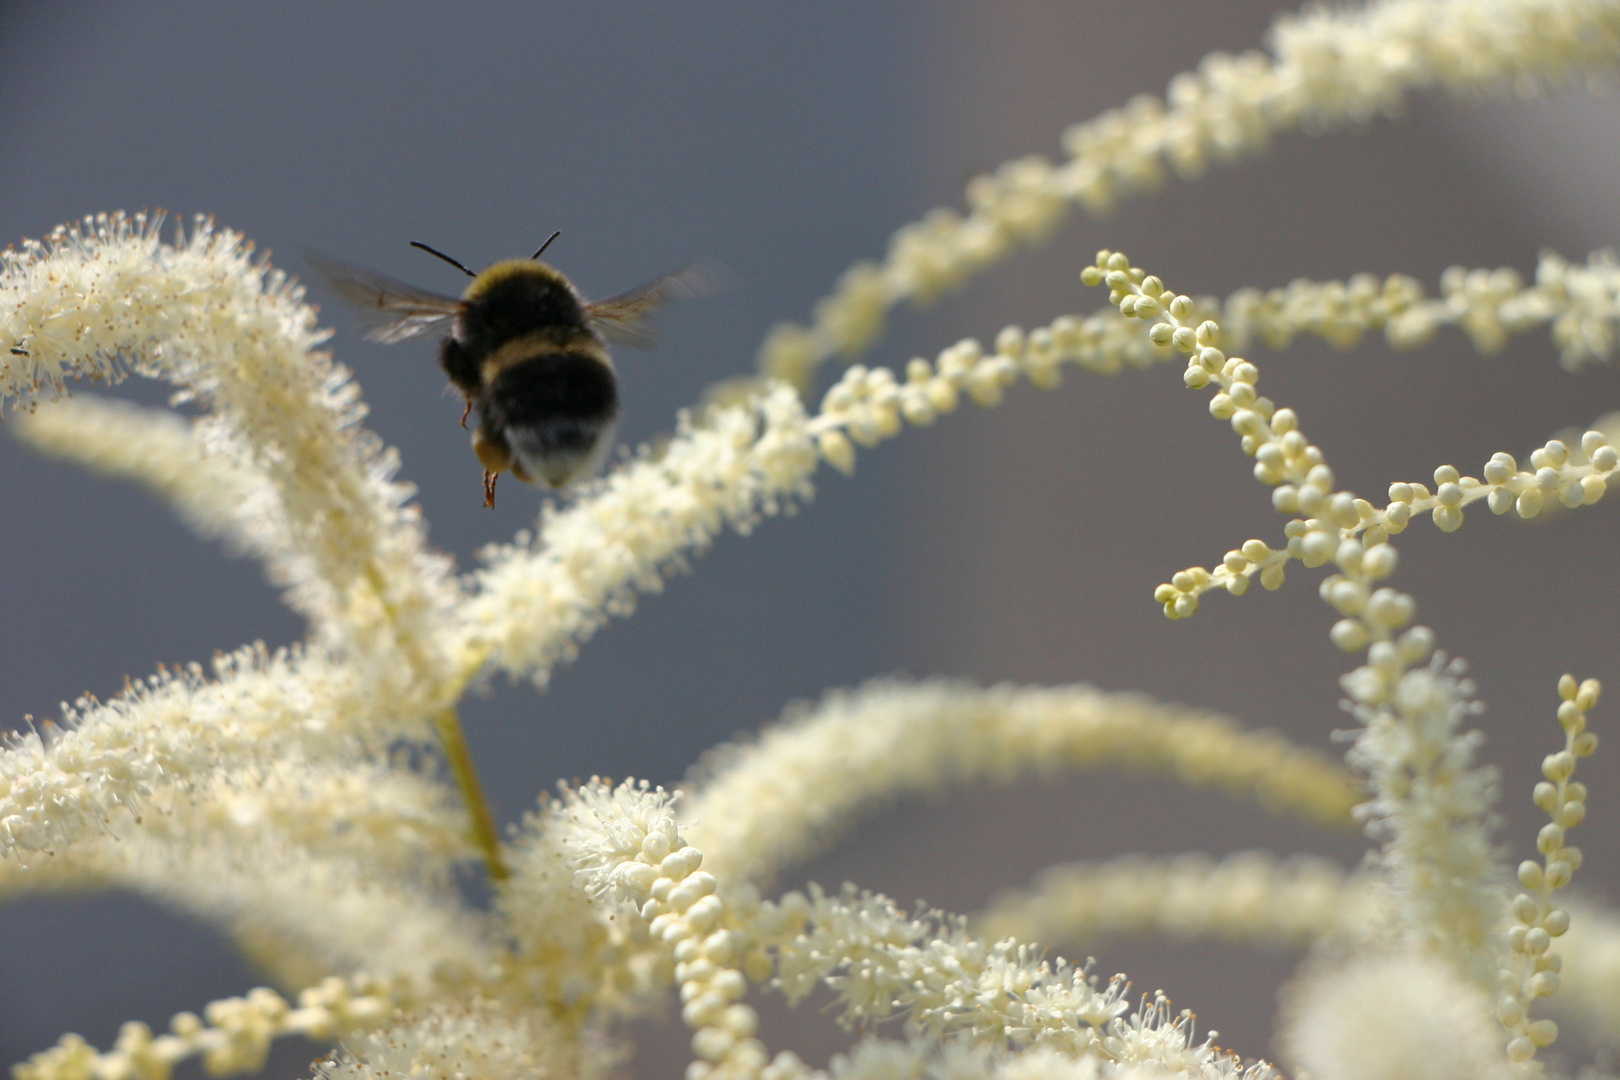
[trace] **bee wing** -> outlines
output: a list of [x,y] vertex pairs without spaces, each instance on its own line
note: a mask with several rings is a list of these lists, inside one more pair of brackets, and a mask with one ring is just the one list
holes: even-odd
[[672,301],[689,299],[714,293],[727,285],[728,274],[713,263],[700,263],[650,281],[635,289],[604,300],[584,304],[587,318],[610,343],[640,348],[650,347],[656,341],[651,319],[661,307]]
[[384,343],[392,343],[415,337],[444,325],[458,314],[462,303],[459,299],[429,292],[356,265],[313,251],[305,251],[306,259],[336,293],[356,310],[368,340]]

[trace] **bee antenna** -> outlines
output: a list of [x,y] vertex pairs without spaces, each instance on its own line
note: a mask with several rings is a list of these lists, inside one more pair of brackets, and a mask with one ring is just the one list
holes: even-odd
[[457,260],[423,243],[412,241],[410,246],[423,250],[458,268],[471,277],[476,277],[477,275]]
[[560,229],[551,235],[540,247],[531,258],[536,260],[550,246],[552,242],[560,236]]

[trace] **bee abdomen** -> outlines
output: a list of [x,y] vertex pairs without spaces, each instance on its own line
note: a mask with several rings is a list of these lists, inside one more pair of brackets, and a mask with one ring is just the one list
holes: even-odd
[[591,354],[570,351],[544,354],[511,364],[495,376],[486,387],[484,404],[490,419],[505,427],[610,423],[618,414],[618,397],[615,375],[604,362]]

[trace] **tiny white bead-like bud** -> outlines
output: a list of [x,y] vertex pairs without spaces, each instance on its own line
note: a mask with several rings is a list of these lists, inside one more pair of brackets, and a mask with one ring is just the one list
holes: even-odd
[[1575,766],[1575,758],[1569,751],[1560,751],[1544,758],[1542,769],[1544,776],[1550,781],[1556,783],[1567,779],[1573,773]]
[[1542,509],[1543,499],[1541,491],[1536,488],[1529,488],[1519,494],[1515,502],[1515,507],[1520,516],[1527,519],[1536,517]]
[[1386,543],[1367,549],[1362,557],[1361,566],[1362,573],[1372,580],[1380,580],[1389,576],[1394,572],[1398,562],[1398,553],[1394,547]]
[[1328,514],[1333,523],[1342,528],[1352,528],[1360,524],[1360,516],[1356,508],[1356,499],[1347,492],[1340,492],[1333,495],[1329,501]]
[[848,437],[837,429],[821,432],[817,439],[818,447],[822,456],[827,462],[846,475],[852,474],[855,466],[856,451]]
[[659,863],[673,848],[672,837],[661,831],[655,831],[648,834],[644,839],[641,845],[643,855],[653,863]]
[[745,980],[741,972],[731,969],[722,969],[709,981],[712,991],[730,1000],[735,1000],[745,995],[747,987]]
[[682,880],[699,868],[702,860],[702,853],[692,846],[684,846],[665,857],[660,863],[659,869],[663,875],[677,882]]
[[1330,639],[1334,645],[1342,651],[1348,653],[1358,652],[1365,647],[1369,636],[1366,625],[1358,619],[1346,618],[1335,623],[1330,631]]
[[1301,559],[1307,567],[1321,566],[1333,556],[1337,547],[1336,538],[1332,533],[1324,530],[1314,530],[1303,537]]
[[1434,648],[1434,634],[1428,627],[1417,626],[1411,628],[1401,635],[1397,642],[1397,648],[1402,659],[1408,664],[1418,664],[1428,659]]
[[694,1055],[711,1062],[718,1062],[725,1058],[735,1044],[735,1037],[721,1027],[713,1026],[702,1028],[693,1034],[691,1041],[691,1045]]
[[647,894],[652,886],[659,878],[659,872],[653,866],[639,862],[630,862],[621,866],[615,876],[620,884],[641,894]]
[[1358,581],[1341,577],[1328,586],[1327,599],[1332,606],[1343,615],[1353,615],[1364,609],[1367,597],[1367,589]]
[[728,1002],[718,994],[711,992],[706,992],[699,995],[686,1004],[682,1011],[683,1022],[690,1028],[701,1028],[711,1026],[722,1014]]
[[758,1028],[758,1015],[752,1008],[743,1004],[734,1004],[727,1007],[723,1014],[719,1025],[738,1039],[745,1039],[754,1035]]
[[1405,625],[1414,616],[1415,604],[1411,597],[1389,588],[1382,588],[1375,591],[1369,599],[1367,607],[1367,617],[1375,624],[1391,628],[1397,628]]
[[717,930],[708,936],[702,943],[702,950],[705,957],[717,964],[728,963],[735,958],[738,944],[738,935],[728,930]]
[[708,896],[699,899],[692,904],[686,913],[686,919],[694,932],[706,935],[717,926],[724,907],[717,897]]
[[[707,983],[719,969],[712,961],[700,958],[687,963],[677,964],[675,975],[678,983]],[[686,945],[687,941],[681,944]]]
[[1560,724],[1567,729],[1577,730],[1584,727],[1584,717],[1578,704],[1574,701],[1562,701],[1559,706],[1557,712],[1557,717]]

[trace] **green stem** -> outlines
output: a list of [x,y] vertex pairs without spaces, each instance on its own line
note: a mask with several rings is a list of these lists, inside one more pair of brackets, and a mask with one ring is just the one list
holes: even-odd
[[474,841],[482,852],[490,878],[497,883],[506,880],[511,873],[503,860],[498,832],[475,767],[456,709],[451,705],[436,715],[434,721],[443,748],[471,818]]

